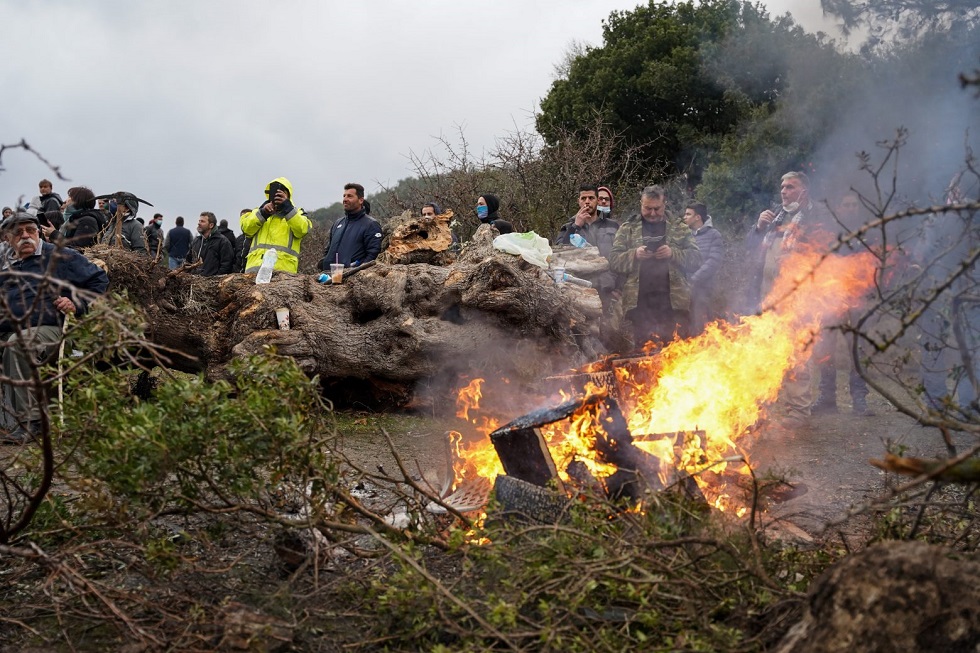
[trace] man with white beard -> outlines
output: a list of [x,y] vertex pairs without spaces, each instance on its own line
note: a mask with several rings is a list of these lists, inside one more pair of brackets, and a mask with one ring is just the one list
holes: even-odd
[[61,341],[65,316],[70,314],[83,315],[87,310],[93,294],[102,295],[107,291],[108,279],[107,274],[74,249],[57,247],[41,240],[39,220],[27,212],[18,212],[2,223],[4,236],[12,251],[12,263],[0,276],[4,318],[0,325],[0,332],[7,334],[2,357],[4,380],[4,423],[0,429],[0,444],[24,444],[40,433],[42,409],[37,403],[31,383],[32,367],[44,362]]

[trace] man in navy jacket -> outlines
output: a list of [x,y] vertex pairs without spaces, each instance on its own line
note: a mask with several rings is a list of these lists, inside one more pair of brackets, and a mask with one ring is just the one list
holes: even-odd
[[4,317],[0,324],[0,332],[7,334],[2,359],[4,378],[10,382],[5,390],[4,418],[15,422],[0,427],[0,442],[7,444],[24,444],[40,432],[41,410],[31,384],[32,367],[48,360],[61,342],[65,317],[69,314],[84,315],[95,296],[104,294],[108,286],[108,276],[77,250],[57,247],[41,240],[39,219],[29,213],[18,212],[3,222],[3,235],[12,250],[11,264],[0,275]]
[[342,201],[346,215],[336,222],[330,230],[330,238],[326,248],[324,257],[319,264],[320,270],[329,270],[330,264],[339,262],[346,266],[359,265],[374,260],[381,252],[382,230],[378,222],[369,215],[365,207],[364,190],[362,185],[354,183],[345,184]]

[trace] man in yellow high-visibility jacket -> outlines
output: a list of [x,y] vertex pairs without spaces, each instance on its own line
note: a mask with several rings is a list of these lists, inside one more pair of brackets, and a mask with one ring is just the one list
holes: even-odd
[[248,254],[245,273],[254,273],[258,271],[266,251],[272,248],[278,252],[275,270],[297,273],[301,242],[313,225],[301,208],[294,206],[292,201],[293,191],[291,184],[286,178],[280,177],[270,182],[265,189],[268,201],[241,218],[241,226],[244,233],[251,238],[251,248]]

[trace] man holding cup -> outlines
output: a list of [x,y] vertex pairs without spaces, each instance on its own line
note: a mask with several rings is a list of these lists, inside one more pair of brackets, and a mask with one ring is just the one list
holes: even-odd
[[[772,288],[784,258],[799,248],[801,243],[812,242],[820,231],[824,231],[828,221],[826,212],[813,202],[810,196],[810,180],[804,172],[790,171],[781,176],[779,206],[762,211],[747,238],[747,246],[750,263],[754,267],[748,281],[752,295],[750,300],[757,311]],[[781,392],[784,405],[783,425],[792,428],[801,426],[810,414],[812,400],[810,362],[808,361],[788,374]]]

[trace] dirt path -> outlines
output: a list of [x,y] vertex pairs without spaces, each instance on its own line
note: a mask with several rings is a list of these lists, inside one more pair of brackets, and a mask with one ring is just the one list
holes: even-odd
[[[924,428],[886,403],[883,399],[872,394],[868,401],[876,416],[858,416],[850,413],[849,406],[842,406],[839,414],[811,416],[805,426],[792,430],[771,426],[760,427],[758,436],[749,445],[750,456],[757,473],[784,475],[796,488],[796,495],[770,506],[769,516],[774,519],[785,519],[812,535],[824,535],[827,523],[839,519],[853,507],[885,492],[888,487],[902,481],[869,464],[869,459],[880,459],[889,451],[929,458],[947,456],[945,444],[937,430]],[[970,444],[971,440],[962,435],[954,441],[961,452]],[[853,527],[841,530],[845,534],[860,536]]]

